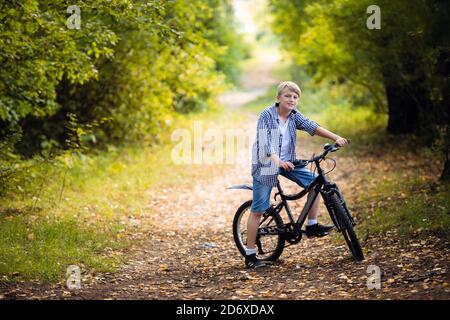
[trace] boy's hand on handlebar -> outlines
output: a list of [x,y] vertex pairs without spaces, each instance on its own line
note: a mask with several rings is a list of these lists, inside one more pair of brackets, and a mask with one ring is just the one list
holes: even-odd
[[285,161],[287,162],[280,160],[279,165],[279,167],[283,168],[284,170],[289,171],[293,170],[296,167],[289,161]]
[[335,141],[335,143],[342,147],[343,146],[349,143],[348,139],[342,137],[338,137]]
[[277,166],[286,170],[287,171],[289,171],[295,168],[295,167],[291,162],[287,161],[286,162],[281,160],[276,154],[272,154],[270,157],[270,158]]

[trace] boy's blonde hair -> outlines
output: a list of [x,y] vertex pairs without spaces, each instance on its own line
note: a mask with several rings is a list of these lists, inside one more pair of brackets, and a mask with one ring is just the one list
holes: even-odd
[[294,92],[300,97],[301,95],[301,91],[298,85],[295,83],[291,81],[282,81],[278,86],[277,92],[277,96],[280,96],[281,92],[286,88],[287,88]]

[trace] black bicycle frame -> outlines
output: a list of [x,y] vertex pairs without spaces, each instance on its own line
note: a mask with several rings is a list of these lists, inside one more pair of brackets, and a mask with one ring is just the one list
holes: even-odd
[[[323,188],[324,186],[326,187],[330,185],[330,183],[325,175],[323,170],[320,166],[319,161],[314,161],[318,171],[318,175],[308,186],[308,187],[296,194],[292,195],[288,195],[284,194],[281,186],[279,180],[277,183],[278,192],[274,196],[276,200],[277,195],[280,195],[282,201],[273,209],[277,212],[281,211],[282,207],[286,208],[286,211],[290,222],[296,232],[299,233],[301,232],[301,228],[314,202],[319,194],[320,193],[325,200],[326,195],[324,193],[327,188]],[[288,201],[296,200],[301,198],[310,192],[311,190],[312,192],[303,208],[301,213],[296,222],[294,219],[291,211],[288,204]]]

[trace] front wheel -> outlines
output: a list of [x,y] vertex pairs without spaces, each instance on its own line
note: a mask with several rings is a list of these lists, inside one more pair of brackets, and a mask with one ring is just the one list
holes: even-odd
[[[283,226],[283,222],[279,214],[269,209],[263,216],[261,220],[257,234],[256,242],[257,254],[258,259],[266,261],[274,261],[278,259],[284,248],[284,238],[282,234]],[[251,208],[252,200],[249,200],[240,206],[235,215],[233,222],[233,232],[234,240],[238,249],[243,256],[245,256],[245,250],[247,242],[247,224],[248,218],[251,213]]]
[[341,230],[347,244],[355,259],[359,261],[364,260],[364,256],[361,247],[349,216],[346,211],[344,207],[337,194],[333,194],[330,199],[331,203],[331,206],[335,216],[335,223],[338,223],[337,227]]

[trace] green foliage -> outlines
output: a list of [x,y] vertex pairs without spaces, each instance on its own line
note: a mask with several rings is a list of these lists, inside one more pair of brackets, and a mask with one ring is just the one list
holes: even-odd
[[21,133],[20,128],[13,131],[11,131],[0,143],[0,195],[2,195],[8,190],[17,188],[16,192],[23,192],[23,189],[17,186],[16,181],[14,181],[17,176],[17,174],[20,170],[20,166],[17,162],[21,159],[15,152],[15,146],[21,139]]
[[346,89],[343,93],[352,105],[361,105],[372,108],[378,113],[388,113],[387,132],[394,134],[413,134],[420,138],[418,142],[423,145],[439,144],[439,148],[446,159],[442,179],[448,179],[450,170],[449,155],[449,141],[450,67],[450,40],[448,32],[444,32],[442,28],[450,23],[450,2],[429,0],[399,1],[379,1],[375,4],[381,9],[381,29],[370,29],[365,25],[369,15],[366,10],[375,3],[367,0],[300,1],[292,0],[269,1],[275,17],[273,28],[282,37],[282,45],[289,53],[297,64],[311,75],[317,83],[330,82]]
[[[381,116],[377,114],[369,108],[362,106],[356,108],[349,105],[331,105],[323,114],[318,121],[324,125],[327,128],[334,132],[339,132],[340,135],[350,138],[360,138],[362,134],[366,135],[372,133],[378,134],[386,125],[386,116]],[[357,122],[357,126],[353,125]]]
[[[74,155],[125,143],[141,143],[145,145],[161,142],[165,132],[175,121],[177,114],[203,111],[215,104],[214,98],[225,86],[225,81],[236,82],[238,78],[238,62],[247,52],[242,38],[234,33],[231,7],[228,0],[202,1],[148,1],[107,0],[101,1],[84,1],[78,4],[81,10],[81,29],[68,29],[67,24],[69,2],[41,1],[13,1],[2,3],[0,31],[0,126],[0,178],[2,183],[1,196],[30,194],[37,197],[48,176],[57,175],[65,176]],[[65,179],[61,178],[63,191]]]
[[231,3],[221,0],[217,0],[213,1],[209,1],[210,6],[214,1],[214,19],[209,23],[208,27],[209,31],[207,37],[218,44],[218,48],[217,52],[213,58],[216,62],[216,69],[224,74],[226,78],[231,84],[238,85],[240,81],[241,69],[240,64],[244,59],[248,59],[250,56],[250,47],[244,40],[243,35],[236,33],[235,24]]
[[[57,110],[56,95],[55,88],[65,74],[72,83],[83,83],[92,78],[96,77],[97,71],[93,59],[103,55],[111,55],[111,49],[117,40],[116,35],[98,20],[84,23],[80,30],[66,28],[66,21],[68,16],[66,12],[69,2],[32,1],[10,1],[2,3],[0,17],[2,21],[0,25],[0,63],[2,67],[0,74],[0,120],[8,123],[15,124],[28,115],[39,117],[51,115]],[[85,1],[82,11],[91,10],[97,1]],[[101,1],[98,8],[105,9],[103,5],[107,1]],[[108,10],[100,10],[99,14],[108,14]]]
[[[374,3],[370,1],[335,0],[331,1],[300,1],[283,0],[270,2],[275,16],[274,29],[283,39],[282,45],[292,56],[296,63],[313,75],[316,81],[326,80],[350,87],[349,95],[366,96],[371,104],[379,112],[386,112],[389,104],[390,117],[395,113],[393,107],[400,103],[391,94],[394,85],[401,94],[411,97],[411,103],[404,103],[401,107],[411,111],[418,110],[417,129],[430,123],[434,124],[442,122],[443,103],[449,83],[448,76],[439,73],[439,68],[446,68],[438,62],[446,57],[450,51],[448,35],[442,32],[442,25],[446,25],[450,20],[448,3],[440,1],[380,1],[376,3],[381,9],[381,30],[369,30],[366,26],[366,20],[369,16],[365,10]],[[404,124],[396,122],[390,125],[390,131],[396,133],[396,127]],[[411,104],[419,104],[416,110]]]
[[240,36],[233,32],[233,16],[229,0],[201,1],[146,1],[100,1],[85,1],[79,4],[81,11],[81,29],[70,29],[66,26],[68,17],[67,8],[71,3],[50,1],[8,2],[3,4],[0,31],[0,62],[3,67],[0,73],[0,135],[7,135],[11,128],[18,125],[22,128],[23,138],[16,147],[19,153],[30,156],[42,150],[43,144],[50,144],[56,148],[68,148],[66,142],[68,134],[69,114],[75,114],[80,125],[95,125],[91,138],[91,146],[104,146],[108,143],[132,142],[143,139],[151,143],[157,142],[175,112],[185,113],[205,110],[224,87],[225,82],[237,83],[239,74],[238,62],[249,53]]
[[[160,168],[166,171],[166,158],[155,152],[155,143],[168,141],[167,131],[179,122],[180,116],[192,112],[203,112],[215,107],[215,96],[230,83],[238,83],[240,60],[249,53],[241,37],[234,33],[230,0],[134,1],[130,0],[32,1],[3,1],[0,5],[0,154],[0,273],[10,276],[18,272],[21,278],[59,279],[68,264],[80,264],[89,269],[110,269],[118,259],[102,255],[103,249],[120,247],[113,239],[124,234],[117,230],[117,219],[141,212],[143,205],[142,192],[161,175]],[[66,12],[69,5],[78,5],[81,10],[81,29],[70,29],[67,24],[70,13]],[[164,173],[166,179],[180,180],[182,169]],[[154,146],[142,153],[142,146]],[[164,149],[164,155],[171,153]]]

